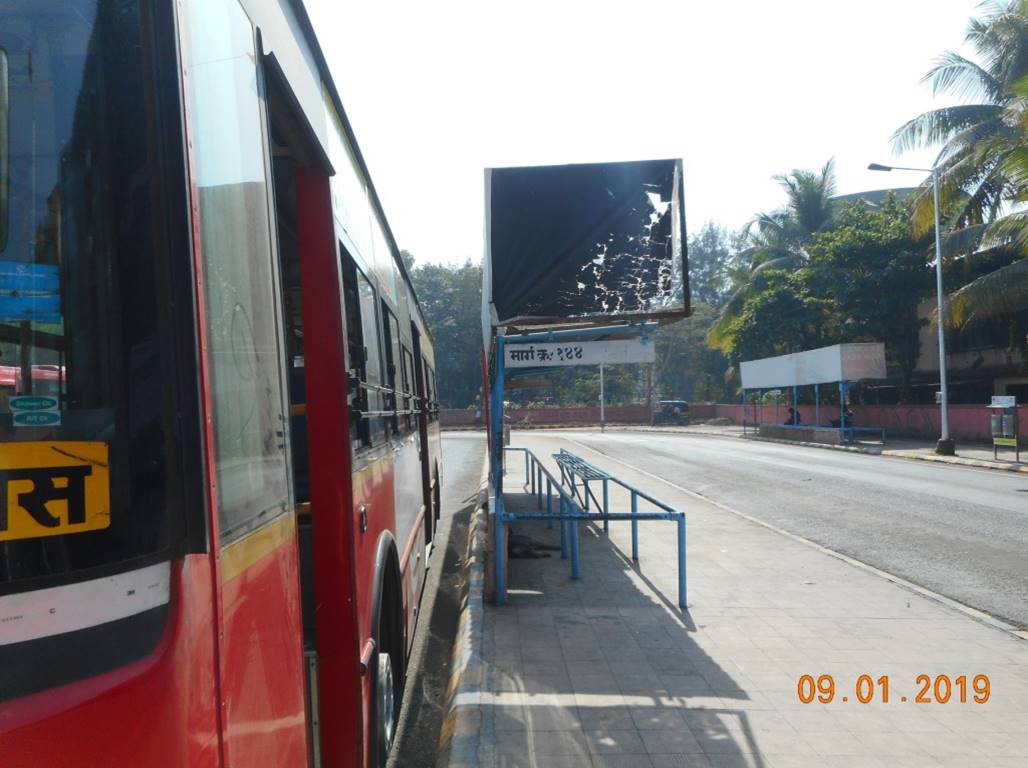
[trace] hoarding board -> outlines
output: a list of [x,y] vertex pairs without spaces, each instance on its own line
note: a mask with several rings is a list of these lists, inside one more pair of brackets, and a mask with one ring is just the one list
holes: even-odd
[[590,319],[687,316],[689,312],[688,278],[681,160],[649,161],[487,169],[485,181],[485,259],[483,267],[483,319],[487,345],[490,327],[510,325],[546,325]]
[[788,387],[867,379],[881,379],[886,377],[884,344],[876,342],[835,345],[807,351],[741,363],[743,389],[763,389],[773,387]]
[[874,343],[852,343],[839,345],[841,359],[842,381],[857,381],[865,379],[882,379],[887,378],[884,343],[872,342]]
[[557,367],[584,365],[641,363],[652,363],[655,359],[655,346],[652,341],[637,338],[622,340],[556,342],[506,344],[504,350],[505,366],[509,368]]

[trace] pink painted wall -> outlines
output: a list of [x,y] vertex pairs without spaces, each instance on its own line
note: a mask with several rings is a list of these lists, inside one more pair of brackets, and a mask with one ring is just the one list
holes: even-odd
[[[889,405],[875,406],[853,405],[856,426],[885,427],[888,436],[936,439],[940,433],[940,408],[935,405]],[[951,405],[948,410],[951,437],[958,440],[991,441],[990,409],[982,405]],[[727,418],[738,424],[742,423],[742,404],[698,404],[691,407],[693,418]],[[838,405],[821,405],[821,423],[826,424],[839,418]],[[803,424],[814,424],[814,405],[800,405],[799,410]],[[1022,434],[1028,433],[1028,404],[1017,407]],[[766,423],[775,423],[775,406],[764,405],[761,420]],[[783,403],[779,408],[777,421],[783,422],[787,419],[789,406]],[[749,405],[746,409],[746,422],[753,423],[755,408]]]
[[[885,427],[888,436],[936,439],[940,432],[940,410],[936,405],[893,405],[871,406],[853,405],[856,426]],[[514,409],[507,412],[511,426],[526,425],[599,424],[599,407]],[[949,410],[950,431],[954,440],[991,441],[990,422],[990,409],[982,405],[950,405]],[[739,404],[701,404],[691,404],[691,416],[694,421],[725,417],[737,425],[743,422],[743,406]],[[606,419],[608,423],[648,424],[650,419],[644,405],[612,406],[606,408]],[[442,410],[441,416],[442,427],[473,427],[476,413],[471,410]],[[839,418],[838,405],[821,405],[819,422],[826,425]],[[814,425],[814,405],[800,405],[802,424]],[[1028,404],[1018,408],[1022,435],[1028,434]],[[761,421],[773,424],[776,420],[775,406],[764,405]],[[789,405],[783,402],[778,408],[777,421],[786,422]],[[754,407],[749,405],[746,409],[746,422],[754,422]]]
[[[598,424],[600,420],[600,408],[589,407],[509,409],[506,413],[508,423],[515,428],[520,425]],[[630,406],[607,406],[605,410],[605,418],[608,423],[619,423],[642,424],[649,423],[649,417],[645,405],[634,405]],[[441,426],[446,427],[474,426],[475,412],[471,410],[442,410],[440,414]]]

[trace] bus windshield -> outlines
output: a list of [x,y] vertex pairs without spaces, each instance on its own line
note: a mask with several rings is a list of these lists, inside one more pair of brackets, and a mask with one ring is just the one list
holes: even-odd
[[0,119],[2,186],[0,256],[0,503],[0,594],[51,581],[95,575],[158,555],[168,547],[166,455],[171,411],[160,381],[171,379],[157,327],[155,261],[160,193],[155,158],[151,56],[139,3],[128,0],[0,0]]

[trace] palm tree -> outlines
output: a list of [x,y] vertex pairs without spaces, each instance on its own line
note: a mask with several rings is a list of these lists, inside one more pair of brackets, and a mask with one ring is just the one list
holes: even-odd
[[[1023,258],[1028,240],[1028,219],[1018,209],[1028,197],[1028,160],[1025,148],[1028,126],[1025,107],[1028,102],[1028,0],[991,0],[982,4],[983,16],[969,21],[965,41],[976,51],[977,62],[953,52],[945,52],[923,79],[936,93],[950,93],[970,102],[927,112],[907,122],[894,133],[894,149],[899,153],[913,148],[943,145],[936,161],[940,171],[940,208],[951,231],[944,239],[944,255],[948,258],[962,255],[971,258],[987,253],[1008,252]],[[949,322],[960,325],[972,320],[1004,315],[1028,305],[1028,262],[1021,258],[968,284],[951,296],[946,314]],[[931,228],[934,214],[930,178],[915,197],[914,228],[919,235]]]
[[796,269],[808,261],[805,247],[814,234],[830,227],[833,214],[833,200],[836,190],[834,159],[830,159],[819,171],[800,169],[773,177],[786,194],[786,207],[769,213],[758,213],[744,230],[745,247],[735,255],[725,271],[732,291],[708,334],[708,344],[724,350],[729,344],[728,330],[749,295],[761,286],[761,275],[772,269]]

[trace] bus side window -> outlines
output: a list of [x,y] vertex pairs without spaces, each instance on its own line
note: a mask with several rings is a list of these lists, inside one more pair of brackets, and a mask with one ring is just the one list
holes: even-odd
[[366,394],[369,428],[372,444],[377,444],[386,438],[386,423],[383,415],[386,409],[386,399],[384,391],[383,363],[380,320],[378,316],[376,291],[368,279],[357,269],[357,280],[360,299],[360,309],[365,361],[364,371],[367,388]]
[[[372,445],[374,436],[380,437],[381,429],[376,429],[376,421],[381,422],[381,416],[370,416],[370,412],[381,411],[381,391],[363,386],[369,384],[376,386],[381,384],[377,321],[374,305],[374,290],[349,256],[344,254],[343,272],[345,309],[347,329],[347,365],[353,385],[348,393],[348,400],[351,411],[351,441],[353,450],[357,451]],[[346,253],[340,243],[341,253]]]
[[403,389],[405,394],[404,399],[404,408],[407,412],[405,416],[405,423],[406,431],[411,432],[414,428],[414,414],[417,407],[413,370],[413,358],[411,352],[404,346],[402,351],[403,361]]
[[399,388],[397,384],[397,370],[399,366],[400,352],[400,344],[397,320],[383,300],[382,305],[382,311],[384,319],[386,362],[386,386],[390,391],[386,408],[394,413],[389,418],[392,434],[400,434],[399,420],[396,412],[401,409],[397,392]]

